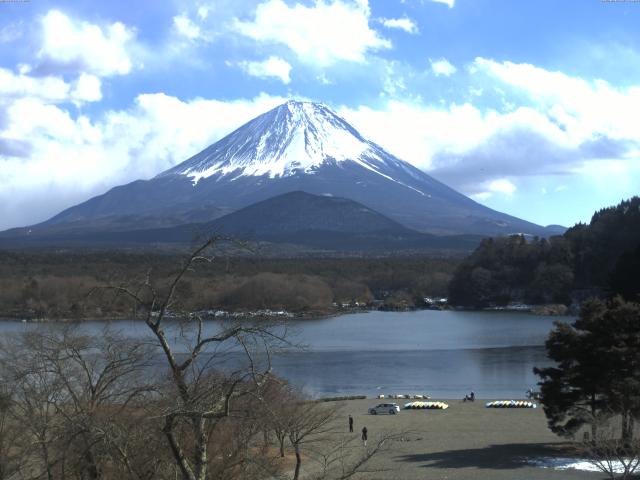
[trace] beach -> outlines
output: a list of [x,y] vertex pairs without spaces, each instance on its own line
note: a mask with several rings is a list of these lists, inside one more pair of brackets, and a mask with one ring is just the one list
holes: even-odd
[[[394,402],[399,404],[401,409],[407,400],[389,400],[367,399],[342,402],[334,426],[339,433],[333,434],[334,439],[356,437],[358,449],[365,449],[360,439],[362,426],[366,426],[368,431],[368,448],[372,448],[381,435],[402,432],[399,438],[387,442],[387,447],[377,454],[367,465],[367,473],[358,474],[352,478],[371,479],[418,479],[455,480],[488,479],[492,480],[594,479],[606,478],[604,474],[569,469],[559,470],[534,465],[536,461],[547,461],[551,458],[571,458],[571,447],[567,440],[557,436],[548,429],[544,413],[540,407],[533,409],[494,409],[485,407],[486,401],[464,402],[460,400],[442,400],[450,406],[445,410],[401,410],[397,415],[370,415],[367,408],[381,403]],[[354,417],[354,433],[348,433],[348,414]],[[354,448],[354,457],[363,452]]]

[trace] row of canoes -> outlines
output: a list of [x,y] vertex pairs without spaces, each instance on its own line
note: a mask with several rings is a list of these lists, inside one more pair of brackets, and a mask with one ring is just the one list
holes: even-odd
[[416,394],[412,395],[406,394],[392,394],[388,395],[381,394],[377,395],[378,400],[379,399],[383,399],[387,398],[392,399],[412,399],[410,398],[422,400],[423,399],[427,400],[431,398],[429,395],[425,394]]
[[418,401],[414,402],[409,402],[404,405],[404,409],[435,409],[442,410],[446,409],[450,406],[443,402],[436,401],[434,402],[426,401],[428,402],[422,401]]
[[[487,408],[537,408],[537,405],[533,402],[522,400],[500,400],[496,401],[492,401],[485,404]],[[443,402],[437,401],[416,401],[412,402],[404,403],[404,409],[432,409],[443,410],[449,408],[449,405]]]
[[497,400],[499,401],[494,401],[486,403],[486,408],[537,408],[536,404],[532,402],[521,400],[523,401],[505,400]]

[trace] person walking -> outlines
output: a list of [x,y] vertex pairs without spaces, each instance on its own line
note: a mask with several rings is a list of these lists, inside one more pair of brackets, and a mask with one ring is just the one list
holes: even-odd
[[367,444],[368,432],[366,425],[362,430],[362,438],[363,444],[366,448]]
[[353,433],[354,429],[353,430],[354,421],[352,415],[350,415],[348,416],[349,432],[352,433]]

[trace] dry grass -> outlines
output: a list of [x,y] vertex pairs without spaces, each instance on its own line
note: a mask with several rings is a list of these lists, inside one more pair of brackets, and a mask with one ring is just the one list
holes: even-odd
[[[525,459],[538,457],[569,456],[571,445],[548,430],[542,409],[488,409],[484,407],[485,402],[465,403],[458,400],[448,401],[450,408],[444,411],[432,410],[403,410],[397,415],[380,415],[374,416],[367,414],[367,407],[376,404],[377,399],[344,401],[336,428],[343,432],[335,436],[354,435],[359,439],[362,427],[366,425],[369,433],[369,446],[384,432],[399,431],[407,432],[402,439],[391,442],[391,448],[382,452],[372,460],[369,466],[373,472],[356,475],[356,479],[413,479],[456,480],[487,479],[493,480],[600,479],[604,475],[570,470],[559,471],[526,465]],[[347,414],[353,415],[355,422],[355,433],[348,434]]]

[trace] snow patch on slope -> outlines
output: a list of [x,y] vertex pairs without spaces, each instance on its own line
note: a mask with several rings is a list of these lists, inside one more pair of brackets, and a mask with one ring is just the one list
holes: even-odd
[[[310,103],[290,102],[276,109],[274,122],[262,131],[252,136],[253,146],[242,143],[238,145],[229,145],[229,152],[221,157],[216,150],[203,158],[199,164],[180,172],[192,178],[194,182],[218,174],[227,175],[232,173],[236,176],[261,176],[266,175],[270,178],[288,176],[300,171],[310,173],[329,159],[339,162],[352,159],[357,161],[369,149],[368,145],[357,138],[342,125],[326,107]],[[249,122],[243,129],[251,127],[253,122]],[[365,166],[372,170],[365,162],[359,161]]]
[[365,139],[345,121],[323,104],[290,101],[251,121],[221,140],[185,162],[162,174],[181,174],[190,177],[194,185],[203,179],[215,176],[220,178],[229,176],[231,180],[246,176],[267,176],[271,178],[291,176],[299,173],[314,174],[325,163],[353,162],[368,170],[414,190],[422,195],[427,195],[415,188],[398,181],[384,171],[393,163],[395,168],[407,169],[406,165],[388,154],[378,146]]

